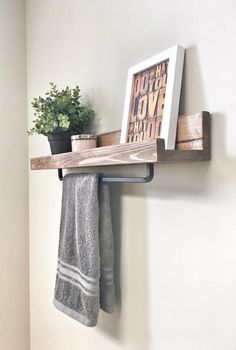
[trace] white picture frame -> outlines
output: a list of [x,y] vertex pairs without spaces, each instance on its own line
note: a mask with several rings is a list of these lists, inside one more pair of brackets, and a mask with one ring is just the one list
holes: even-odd
[[[134,110],[132,106],[136,103],[136,109],[141,108],[139,105],[141,96],[134,97],[136,92],[134,92],[134,83],[137,85],[136,81],[141,80],[141,74],[143,76],[147,71],[150,77],[151,75],[151,70],[160,70],[162,63],[166,68],[165,80],[164,99],[163,108],[159,123],[158,137],[165,139],[165,145],[166,149],[174,149],[175,147],[177,121],[181,88],[182,77],[184,58],[184,48],[178,45],[176,45],[152,57],[133,66],[128,70],[128,74],[125,99],[124,109],[121,134],[120,143],[133,142],[132,138],[128,132],[129,128],[132,123],[134,124],[135,116],[133,116],[132,122],[130,121],[131,115],[131,108],[133,112]],[[147,96],[145,99],[147,108],[149,108],[150,94],[151,85],[149,84]],[[140,141],[144,138],[143,133],[137,140],[137,133],[136,135],[136,141]],[[150,117],[148,116],[145,120],[145,128],[147,128],[147,124]],[[155,107],[157,104],[157,99],[161,98],[157,92],[158,97],[155,100]],[[152,83],[152,89],[154,89],[154,83]],[[146,134],[145,138],[151,136]],[[143,100],[142,102],[142,109],[143,107]],[[139,122],[141,120],[135,119]]]

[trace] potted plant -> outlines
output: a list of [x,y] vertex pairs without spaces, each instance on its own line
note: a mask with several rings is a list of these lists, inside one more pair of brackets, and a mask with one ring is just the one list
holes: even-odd
[[94,111],[86,104],[82,104],[80,100],[81,99],[80,90],[78,86],[72,89],[67,87],[59,92],[55,83],[50,83],[50,90],[45,94],[46,98],[39,97],[33,99],[32,104],[36,119],[33,121],[35,126],[28,131],[28,135],[38,134],[42,134],[48,137],[52,154],[71,152],[71,135],[82,134],[92,118],[94,117]]

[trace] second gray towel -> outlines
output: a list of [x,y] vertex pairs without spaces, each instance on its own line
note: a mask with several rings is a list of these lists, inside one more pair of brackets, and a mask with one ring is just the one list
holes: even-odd
[[114,303],[114,259],[113,240],[111,220],[109,190],[108,185],[98,182],[98,174],[69,174],[64,177],[59,245],[58,260],[58,265],[55,289],[54,304],[59,310],[87,326],[96,326],[100,307],[107,312],[112,312]]

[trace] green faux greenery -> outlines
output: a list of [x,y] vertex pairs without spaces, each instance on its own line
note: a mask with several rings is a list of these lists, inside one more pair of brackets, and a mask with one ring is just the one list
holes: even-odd
[[46,98],[39,97],[33,99],[32,105],[35,111],[34,127],[28,131],[28,135],[39,134],[47,135],[52,134],[56,134],[66,132],[73,134],[79,134],[83,133],[85,127],[88,126],[89,121],[94,117],[94,111],[86,104],[81,104],[80,97],[81,99],[80,89],[77,85],[73,90],[67,87],[59,92],[55,83],[50,83],[50,91],[45,94]]

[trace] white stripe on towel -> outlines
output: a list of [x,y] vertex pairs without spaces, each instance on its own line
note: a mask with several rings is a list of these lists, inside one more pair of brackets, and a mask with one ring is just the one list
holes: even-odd
[[80,270],[76,267],[72,265],[68,264],[64,262],[60,259],[58,259],[58,263],[59,263],[64,267],[71,269],[76,272],[80,274],[82,277],[91,282],[93,282],[97,283],[99,281],[99,277],[97,278],[91,277],[86,275]]
[[58,272],[58,277],[63,280],[70,283],[71,284],[77,287],[85,294],[92,297],[97,296],[97,293],[92,293],[88,291],[79,283],[70,278],[69,278],[66,276],[61,274],[61,273],[58,269],[57,274]]
[[84,280],[77,272],[73,272],[73,271],[66,268],[59,264],[58,267],[58,271],[62,274],[66,276],[67,278],[71,278],[82,285],[85,288],[89,291],[92,292],[97,292],[99,287],[99,283],[91,283]]

